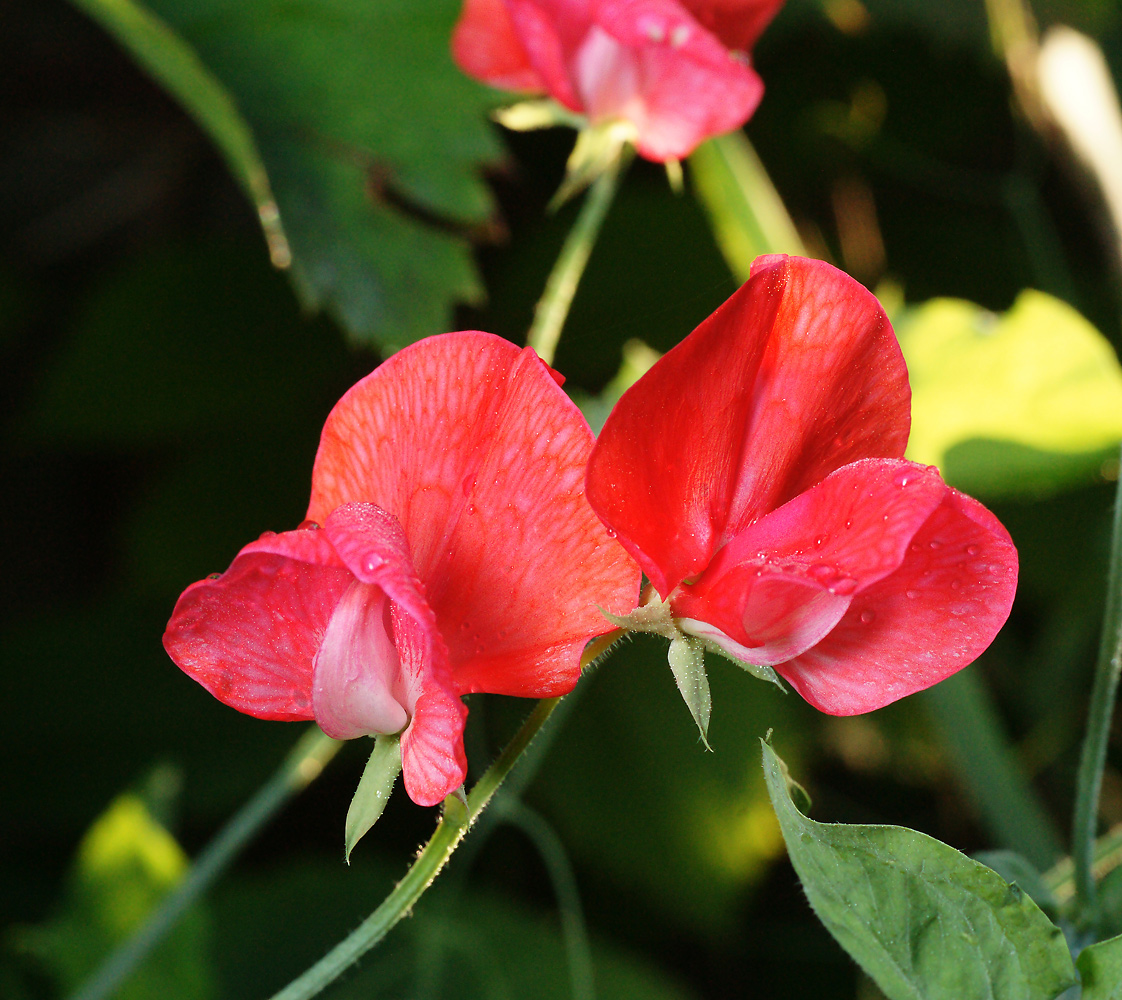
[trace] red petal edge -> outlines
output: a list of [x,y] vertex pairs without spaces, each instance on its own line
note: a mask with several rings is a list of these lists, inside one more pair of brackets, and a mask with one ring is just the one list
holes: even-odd
[[900,568],[855,598],[844,618],[824,640],[804,654],[776,668],[808,702],[828,714],[849,715],[871,711],[937,683],[971,663],[989,645],[1009,615],[1016,588],[1018,563],[1015,547],[1001,523],[981,504],[949,487],[942,502],[917,533]]

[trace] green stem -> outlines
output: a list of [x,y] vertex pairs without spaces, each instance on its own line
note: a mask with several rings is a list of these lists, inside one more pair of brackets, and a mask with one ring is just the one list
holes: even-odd
[[[560,698],[541,699],[497,759],[479,780],[464,801],[455,794],[445,798],[443,816],[434,833],[403,878],[371,915],[322,959],[291,983],[273,996],[272,1000],[307,1000],[315,996],[382,939],[413,906],[433,882],[475,820],[484,809],[511,770],[560,702]],[[581,660],[582,668],[603,654],[622,634],[617,630],[595,640],[586,648]]]
[[71,1000],[102,1000],[115,992],[223,870],[227,868],[245,845],[280,809],[287,801],[313,781],[343,744],[326,736],[314,725],[306,731],[277,771],[229,822],[200,854],[185,878],[151,915],[138,931],[109,957],[91,978],[72,995]]
[[1096,893],[1092,866],[1100,793],[1110,728],[1122,665],[1122,482],[1115,497],[1111,552],[1103,630],[1078,774],[1073,830],[1073,858],[1076,894],[1081,918],[1093,924],[1097,917]]
[[1038,868],[1043,869],[1053,864],[1062,852],[1058,837],[1038,797],[1009,745],[1008,738],[987,691],[975,670],[965,670],[932,688],[922,695],[926,707],[944,736],[944,742],[966,790],[991,834],[1000,845],[1020,853]]
[[552,364],[559,339],[573,299],[623,172],[632,157],[629,149],[623,149],[591,186],[578,215],[547,280],[544,292],[535,309],[534,319],[526,341],[547,364]]

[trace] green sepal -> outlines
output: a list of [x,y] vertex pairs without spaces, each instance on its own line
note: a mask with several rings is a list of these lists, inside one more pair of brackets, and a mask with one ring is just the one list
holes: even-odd
[[350,854],[358,842],[380,818],[390,795],[395,781],[402,768],[400,734],[375,736],[375,744],[348,810],[345,823],[345,860],[349,863]]
[[492,111],[492,117],[496,122],[513,131],[533,131],[558,126],[565,126],[580,129],[587,125],[586,118],[571,111],[552,99],[531,99]]
[[761,741],[766,782],[791,860],[814,911],[833,936],[891,1000],[961,1000],[970,996],[1007,1000],[1051,1000],[1076,982],[1075,969],[1063,934],[1018,886],[1006,883],[997,873],[927,835],[900,827],[817,823],[799,812],[790,796],[782,762],[769,745]]
[[711,750],[707,738],[707,733],[712,707],[710,690],[704,662],[705,643],[694,637],[681,636],[671,640],[668,655],[668,660],[678,688],[699,729],[702,741],[707,749]]

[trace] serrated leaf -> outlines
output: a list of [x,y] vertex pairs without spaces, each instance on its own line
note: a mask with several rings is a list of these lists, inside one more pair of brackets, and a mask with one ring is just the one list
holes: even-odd
[[791,859],[813,909],[833,936],[876,982],[890,1000],[961,1000],[976,997],[997,1000],[1051,1000],[1075,982],[1075,970],[1062,933],[1024,892],[978,862],[919,832],[892,826],[825,824],[810,820],[795,808],[785,782],[782,762],[768,744],[762,743],[765,778]]
[[712,706],[710,690],[704,659],[705,644],[703,640],[683,636],[671,640],[668,653],[668,660],[677,686],[699,729],[701,738],[707,749],[710,749],[707,738]]
[[1087,947],[1080,952],[1077,963],[1082,982],[1082,1000],[1122,1000],[1122,935]]
[[470,228],[486,221],[493,205],[480,168],[500,154],[485,114],[499,98],[460,73],[449,58],[448,43],[459,0],[240,0],[153,0],[145,7],[131,0],[75,0],[104,24],[216,139],[255,200],[278,264],[288,264],[281,237],[291,251],[291,272],[304,303],[330,311],[356,339],[390,350],[448,328],[456,301],[478,302],[483,293],[466,239]]
[[376,735],[374,746],[349,807],[345,822],[345,859],[349,862],[351,853],[358,842],[373,826],[381,816],[402,766],[400,735]]
[[1074,309],[1059,300],[1035,291],[1024,291],[1007,313],[999,316],[962,300],[936,299],[907,312],[897,328],[912,384],[912,429],[906,457],[939,466],[951,484],[986,497],[1043,494],[1098,477],[1105,457],[1122,441],[1122,367],[1106,339]]

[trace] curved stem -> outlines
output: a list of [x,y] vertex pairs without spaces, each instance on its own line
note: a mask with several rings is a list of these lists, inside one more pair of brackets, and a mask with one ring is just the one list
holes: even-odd
[[1115,498],[1110,562],[1103,630],[1077,780],[1077,789],[1073,829],[1073,858],[1076,894],[1081,917],[1084,922],[1094,923],[1097,918],[1097,902],[1092,866],[1100,793],[1110,728],[1122,665],[1122,482]]
[[534,319],[526,341],[547,364],[552,364],[560,335],[578,286],[607,212],[617,189],[619,180],[631,157],[630,149],[623,149],[591,186],[578,215],[547,280],[544,292],[535,309]]
[[[539,701],[506,747],[464,800],[454,794],[446,797],[442,818],[436,830],[403,878],[371,915],[322,959],[273,996],[272,1000],[307,1000],[320,992],[366,952],[377,944],[412,907],[432,883],[471,826],[552,713],[562,698],[547,698]],[[619,629],[593,641],[585,650],[581,660],[582,668],[603,654],[623,634]]]
[[311,726],[304,734],[275,773],[227,824],[200,854],[184,879],[151,915],[135,934],[109,956],[99,969],[72,995],[71,1000],[101,1000],[112,995],[217,877],[233,860],[250,839],[274,816],[287,801],[313,781],[343,745],[328,737],[316,726]]

